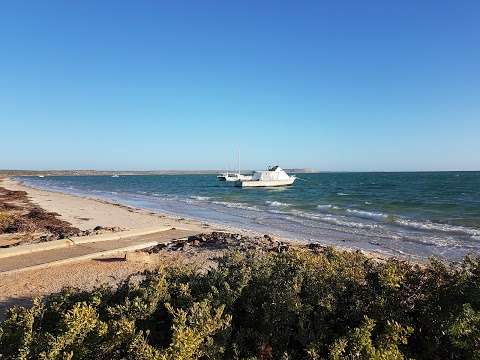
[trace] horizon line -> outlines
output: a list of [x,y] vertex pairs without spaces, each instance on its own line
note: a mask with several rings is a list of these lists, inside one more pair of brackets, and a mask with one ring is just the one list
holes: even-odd
[[[210,173],[226,171],[233,171],[226,169],[167,169],[145,170],[130,170],[108,169],[0,169],[0,174],[12,172],[17,173],[44,173],[79,172],[84,173],[88,172],[97,173],[124,173],[125,176],[129,173],[135,174],[136,173],[149,173],[153,174],[158,173],[195,173],[199,174],[204,173]],[[455,169],[441,170],[319,170],[312,168],[283,168],[286,170],[309,173],[389,173],[428,172],[480,172],[480,169],[476,170]],[[255,171],[255,169],[242,169],[241,172]]]

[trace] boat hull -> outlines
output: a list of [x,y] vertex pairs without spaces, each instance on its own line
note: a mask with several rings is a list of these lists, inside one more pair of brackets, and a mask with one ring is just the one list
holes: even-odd
[[293,184],[295,180],[295,178],[289,178],[291,179],[279,180],[253,180],[239,181],[235,182],[235,186],[244,188],[247,187],[269,187],[288,186]]

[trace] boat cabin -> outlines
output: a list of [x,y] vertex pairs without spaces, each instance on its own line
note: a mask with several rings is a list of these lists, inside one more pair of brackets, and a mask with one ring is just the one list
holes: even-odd
[[269,167],[267,171],[255,171],[252,177],[253,182],[254,181],[277,181],[288,180],[291,178],[290,177],[283,169],[278,166],[272,166],[274,167]]

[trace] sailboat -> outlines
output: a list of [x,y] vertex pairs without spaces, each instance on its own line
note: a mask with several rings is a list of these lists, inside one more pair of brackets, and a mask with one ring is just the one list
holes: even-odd
[[253,177],[250,175],[245,175],[241,174],[240,169],[240,153],[238,150],[237,157],[237,166],[238,172],[228,172],[222,173],[217,176],[218,181],[230,182],[243,181],[245,180],[249,180]]

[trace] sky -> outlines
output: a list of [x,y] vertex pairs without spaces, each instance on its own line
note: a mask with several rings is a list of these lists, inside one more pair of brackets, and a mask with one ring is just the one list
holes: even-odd
[[309,167],[324,171],[383,171],[480,170],[480,1],[447,0],[363,1],[268,1],[186,1],[136,0],[29,1],[13,0],[0,3],[0,169],[108,169],[131,170],[182,169],[219,169],[233,166],[235,153],[240,150],[242,169],[258,169],[275,163],[284,167]]

